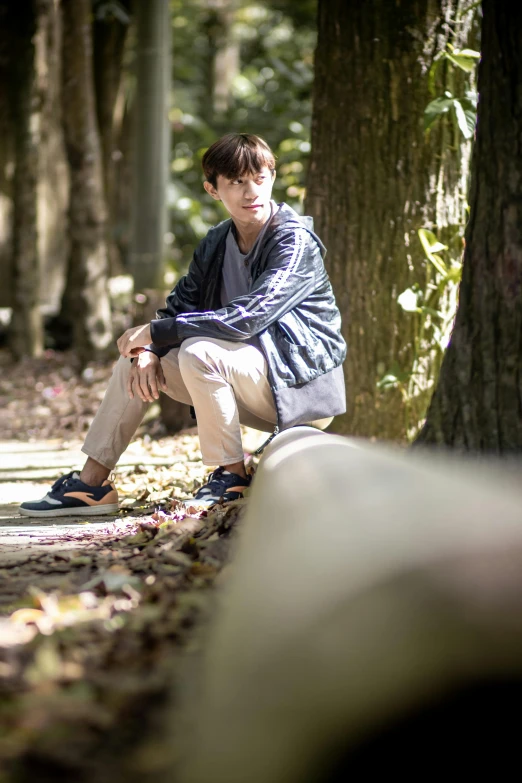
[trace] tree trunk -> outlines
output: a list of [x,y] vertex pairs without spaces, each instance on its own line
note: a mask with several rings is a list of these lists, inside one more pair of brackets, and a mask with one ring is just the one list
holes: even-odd
[[478,121],[472,167],[471,210],[467,231],[459,305],[453,335],[442,365],[439,382],[431,403],[426,422],[417,442],[448,445],[464,450],[503,453],[520,452],[522,448],[522,204],[522,160],[520,146],[522,131],[522,6],[509,4],[506,0],[483,0],[482,57],[479,69],[479,94]]
[[170,56],[171,30],[169,4],[168,0],[149,0],[148,3],[137,3],[137,76],[135,117],[136,121],[135,154],[135,167],[133,189],[133,243],[131,257],[131,272],[134,278],[135,290],[163,288],[164,262],[164,237],[166,229],[166,196],[169,172],[170,138],[168,116],[170,93]]
[[47,2],[32,0],[25,4],[10,4],[11,55],[10,59],[12,70],[10,76],[12,113],[15,138],[15,169],[13,195],[13,228],[14,286],[10,341],[15,357],[42,355],[43,347],[43,336],[42,321],[39,305],[39,268],[37,244],[37,191],[38,149],[40,130],[40,109],[35,80],[36,75],[34,38],[37,30],[37,15],[41,18],[47,11]]
[[133,196],[132,191],[135,151],[133,140],[133,129],[135,125],[136,105],[133,96],[120,93],[118,100],[119,113],[116,132],[117,144],[117,156],[114,162],[114,185],[112,209],[112,215],[114,231],[114,237],[117,244],[119,257],[125,270],[129,274],[131,257]]
[[96,18],[93,27],[93,51],[95,94],[98,125],[101,143],[104,188],[108,219],[107,226],[107,237],[111,275],[122,274],[122,263],[114,234],[115,178],[115,164],[118,157],[117,144],[117,130],[115,120],[115,108],[120,89],[123,70],[123,60],[125,45],[130,19],[130,0],[120,3],[119,13],[117,17],[109,12],[105,16]]
[[[212,58],[209,76],[209,94],[213,111],[215,116],[223,115],[231,108],[233,80],[239,72],[239,59],[240,55],[239,42],[234,35],[233,28],[235,5],[235,0],[213,0],[210,8],[208,20],[206,26]],[[206,107],[202,114],[206,115],[208,111]]]
[[423,112],[432,98],[428,86],[428,72],[437,53],[444,49],[448,41],[460,47],[470,32],[470,13],[454,25],[461,3],[457,0],[369,0],[363,3],[347,3],[342,0],[319,0],[312,129],[312,150],[308,181],[307,212],[314,216],[316,229],[328,249],[326,263],[343,318],[343,332],[349,348],[345,367],[348,413],[334,422],[339,431],[362,436],[403,440],[408,432],[400,392],[378,390],[377,383],[393,365],[411,366],[413,335],[411,316],[403,313],[397,302],[398,295],[425,274],[417,231],[421,226],[435,230],[462,224],[465,203],[461,181],[466,178],[466,152],[456,135],[451,145],[443,136],[447,131],[441,123],[427,137],[423,129]]
[[[170,152],[170,129],[168,119],[171,77],[171,26],[168,0],[152,0],[146,5],[140,3],[137,7],[136,21],[137,25],[137,86],[133,110],[135,121],[135,135],[133,191],[133,233],[130,258],[130,269],[133,276],[135,291],[146,292],[146,310],[142,324],[154,317],[155,310],[164,303],[164,238],[167,222],[167,192]],[[160,398],[162,420],[170,433],[192,424],[188,407],[162,394]]]
[[105,234],[106,222],[100,143],[95,111],[92,60],[91,8],[89,0],[62,0],[63,30],[62,55],[62,109],[65,141],[70,170],[71,183],[69,216],[70,252],[66,287],[62,301],[61,319],[72,324],[75,348],[82,364],[107,349],[112,340],[110,303],[107,284],[108,268],[107,250]]
[[4,4],[0,4],[0,274],[3,284],[0,288],[0,307],[12,307],[14,281],[12,235],[14,144],[14,135],[9,86],[12,80],[10,54],[11,42],[9,8]]
[[[38,248],[40,275],[40,303],[43,315],[55,314],[59,309],[66,274],[69,246],[67,233],[68,225],[69,187],[69,167],[66,157],[61,116],[61,18],[58,2],[49,2],[48,12],[39,23],[36,39],[36,68],[37,88],[41,103],[41,129],[39,149],[39,162],[37,192]],[[50,333],[46,328],[46,339]]]

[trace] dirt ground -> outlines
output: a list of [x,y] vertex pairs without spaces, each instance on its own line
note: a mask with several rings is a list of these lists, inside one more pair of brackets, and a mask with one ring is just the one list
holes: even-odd
[[42,496],[52,480],[76,464],[79,445],[106,387],[113,363],[93,364],[77,375],[68,355],[48,353],[44,359],[13,365],[0,351],[0,404],[2,408],[2,440],[0,444],[0,595],[0,781],[111,781],[158,780],[180,751],[170,737],[167,716],[176,706],[176,693],[182,687],[187,658],[199,651],[203,631],[212,612],[215,588],[221,581],[248,498],[213,510],[208,515],[180,509],[179,500],[190,496],[206,475],[199,454],[196,429],[167,438],[154,408],[115,474],[122,506],[119,515],[86,522],[81,519],[33,520],[16,516],[16,504],[29,496]]

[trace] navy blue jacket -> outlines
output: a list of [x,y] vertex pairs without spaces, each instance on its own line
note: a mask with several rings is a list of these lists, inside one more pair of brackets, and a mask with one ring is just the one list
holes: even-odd
[[256,335],[267,360],[269,380],[274,397],[280,429],[344,413],[346,402],[342,364],[346,355],[346,345],[340,331],[341,319],[324,265],[325,248],[312,230],[310,218],[302,217],[283,202],[272,218],[251,260],[252,287],[248,294],[236,298],[222,308],[220,300],[222,270],[226,240],[232,221],[226,220],[211,229],[196,249],[187,274],[182,277],[151,324],[152,350],[161,356],[191,337],[244,341]]

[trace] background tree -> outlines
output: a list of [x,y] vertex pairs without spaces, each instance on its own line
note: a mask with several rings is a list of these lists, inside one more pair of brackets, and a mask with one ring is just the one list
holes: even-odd
[[106,218],[100,142],[95,111],[92,56],[91,3],[87,0],[62,0],[63,35],[62,40],[62,112],[65,141],[70,172],[69,232],[70,250],[66,284],[62,300],[61,317],[62,322],[71,324],[74,335],[74,346],[82,364],[107,348],[112,341],[111,312],[108,289],[108,261],[106,237]]
[[522,449],[522,204],[520,198],[522,186],[522,158],[520,152],[520,140],[522,136],[522,6],[508,5],[507,0],[483,0],[482,57],[479,69],[479,93],[478,120],[472,168],[471,211],[467,228],[459,306],[452,338],[442,365],[439,382],[431,403],[426,422],[417,442],[443,444],[467,450],[501,453],[518,452]]
[[211,103],[214,114],[218,115],[230,109],[233,101],[233,88],[234,82],[239,72],[239,61],[240,51],[239,42],[234,29],[234,19],[236,3],[231,0],[213,0],[209,3],[210,12],[207,18],[207,27],[211,57],[208,81],[209,91],[208,97]]
[[125,73],[123,68],[126,41],[131,21],[131,0],[120,0],[116,3],[105,0],[95,0],[93,7],[94,12],[93,27],[93,62],[96,109],[101,147],[105,201],[107,213],[107,235],[110,275],[122,274],[123,267],[115,234],[115,181],[117,172],[116,161],[120,156],[118,152],[118,136],[121,131],[120,123],[117,119],[116,104],[121,95]]
[[[172,0],[173,54],[173,100],[170,115],[172,127],[171,178],[169,193],[169,212],[171,239],[169,264],[173,278],[185,270],[192,256],[194,247],[211,226],[227,216],[219,204],[205,195],[202,188],[201,158],[206,148],[222,134],[231,130],[255,132],[267,139],[277,156],[277,176],[273,198],[288,202],[299,211],[303,211],[304,177],[310,146],[311,89],[313,77],[313,55],[316,39],[315,1],[297,3],[287,0],[262,4],[240,0],[210,4],[207,0]],[[214,73],[227,62],[229,66],[226,77],[228,86],[227,106],[218,101],[220,111],[214,111]]]
[[26,4],[8,4],[7,27],[11,36],[11,63],[12,71],[9,79],[11,111],[14,136],[14,163],[15,167],[13,191],[13,313],[11,329],[11,346],[15,356],[39,356],[43,349],[43,334],[42,319],[39,304],[39,270],[37,240],[37,199],[38,149],[40,133],[40,105],[36,87],[35,38],[38,26],[37,17],[41,25],[49,4],[46,0],[33,0]]
[[[358,435],[403,440],[407,433],[401,393],[380,391],[377,384],[391,366],[409,363],[413,347],[412,323],[396,302],[399,294],[421,278],[424,270],[415,264],[418,244],[417,230],[422,227],[440,230],[447,237],[462,221],[466,201],[461,182],[466,180],[468,150],[461,143],[458,130],[440,125],[424,136],[423,111],[431,99],[428,76],[436,58],[450,44],[460,48],[470,36],[472,15],[459,0],[402,0],[396,3],[374,0],[361,4],[345,3],[340,0],[319,0],[312,128],[312,152],[308,179],[307,212],[315,217],[316,229],[328,248],[327,266],[343,316],[343,327],[349,351],[345,367],[349,412],[335,422],[336,429]],[[441,92],[447,89],[448,63],[437,69],[436,78]]]
[[[2,4],[0,24],[0,274],[4,284],[0,290],[0,307],[13,309],[15,263],[13,243],[14,223],[14,175],[16,171],[15,144],[22,145],[23,135],[14,132],[14,113],[20,113],[24,95],[18,74],[33,68],[30,136],[33,140],[32,149],[32,163],[27,172],[35,183],[36,200],[35,211],[37,265],[29,281],[23,273],[18,277],[34,287],[39,313],[45,315],[56,311],[62,288],[67,251],[66,216],[68,197],[68,174],[63,141],[60,105],[60,29],[58,4],[53,2],[39,2],[35,4],[34,34],[31,45],[20,46],[19,36],[13,29],[14,17],[20,10],[19,4],[14,1]],[[25,327],[25,319],[17,306],[12,321],[11,346],[17,319],[21,318],[18,325],[28,337]],[[30,24],[30,4],[24,7],[24,24]],[[1,331],[8,321],[9,313],[3,310]],[[25,233],[25,241],[34,241],[34,231]],[[49,333],[46,333],[46,347],[52,347]],[[22,214],[22,220],[30,220],[30,213]],[[18,356],[23,355],[18,347],[15,351]]]
[[132,215],[133,235],[130,269],[134,279],[135,290],[164,288],[164,241],[167,224],[167,186],[169,175],[170,130],[168,120],[171,73],[171,38],[169,6],[168,0],[152,0],[146,4],[139,4],[137,8],[136,23],[137,30],[136,65],[135,164],[133,188],[134,206]]
[[11,53],[11,37],[9,29],[9,7],[5,4],[0,4],[0,271],[4,284],[0,289],[0,307],[12,307],[13,279],[12,216],[12,174],[14,166],[14,136],[12,123],[10,93]]

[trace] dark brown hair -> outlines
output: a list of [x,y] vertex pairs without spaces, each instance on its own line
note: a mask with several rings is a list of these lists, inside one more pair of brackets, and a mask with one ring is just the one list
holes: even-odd
[[254,174],[258,172],[265,166],[271,171],[275,171],[275,156],[266,142],[258,136],[245,133],[229,133],[212,144],[205,153],[202,160],[203,169],[206,180],[216,187],[218,174],[230,180],[235,179],[247,173]]

